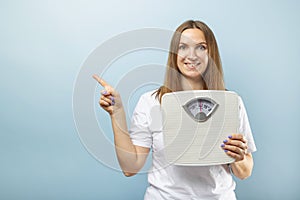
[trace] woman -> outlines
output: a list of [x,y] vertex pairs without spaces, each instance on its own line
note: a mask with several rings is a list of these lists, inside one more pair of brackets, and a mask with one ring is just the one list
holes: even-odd
[[240,124],[239,133],[233,133],[220,144],[220,148],[223,148],[225,153],[235,159],[235,162],[227,165],[220,165],[201,167],[190,167],[176,166],[168,163],[165,158],[161,120],[161,111],[158,109],[163,95],[170,92],[185,90],[225,90],[221,62],[216,41],[213,33],[207,25],[202,22],[189,20],[185,22],[178,27],[172,38],[168,60],[167,68],[164,85],[155,91],[145,93],[140,99],[133,114],[130,131],[127,129],[124,109],[121,100],[119,93],[102,79],[95,75],[94,77],[104,88],[99,102],[100,106],[110,114],[114,135],[114,139],[117,157],[123,173],[127,176],[131,176],[137,173],[142,168],[151,149],[152,149],[152,170],[148,175],[149,186],[145,195],[145,199],[232,199],[236,199],[234,191],[235,185],[232,174],[241,179],[245,179],[251,175],[253,164],[252,154],[256,149],[245,109],[242,100],[239,98]]

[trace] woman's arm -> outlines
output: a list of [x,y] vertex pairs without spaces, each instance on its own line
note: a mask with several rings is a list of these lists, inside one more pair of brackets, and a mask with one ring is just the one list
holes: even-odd
[[102,91],[99,103],[101,107],[109,113],[111,118],[112,126],[114,134],[114,138],[115,148],[119,164],[125,176],[131,176],[136,174],[143,166],[149,153],[150,149],[148,148],[133,145],[129,135],[127,126],[126,121],[126,117],[122,103],[121,98],[118,92],[116,91],[102,79],[96,75],[92,76],[99,82],[99,84],[103,86],[105,90]]
[[231,168],[234,175],[240,179],[244,179],[250,176],[251,176],[252,171],[253,167],[253,160],[252,155],[251,153],[247,153],[247,148],[248,148],[246,140],[242,134],[232,134],[232,135],[227,138],[229,139],[224,140],[224,144],[222,144],[222,147],[226,153],[226,154],[235,159],[235,162],[231,164]]
[[244,159],[240,161],[237,161],[231,164],[231,168],[234,175],[242,180],[247,178],[251,175],[253,167],[253,160],[252,155],[251,153],[247,153],[246,155],[245,153]]
[[150,150],[149,148],[142,147],[134,145],[133,144],[129,136],[126,121],[125,113],[123,108],[111,114],[112,128],[113,126],[114,138],[115,148],[118,160],[122,170],[125,175],[126,176],[130,176],[134,175],[144,166],[145,162]]

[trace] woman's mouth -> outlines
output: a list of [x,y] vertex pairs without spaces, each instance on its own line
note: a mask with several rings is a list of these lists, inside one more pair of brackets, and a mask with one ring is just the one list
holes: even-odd
[[190,69],[195,69],[202,63],[198,62],[192,63],[188,62],[190,63],[183,63]]

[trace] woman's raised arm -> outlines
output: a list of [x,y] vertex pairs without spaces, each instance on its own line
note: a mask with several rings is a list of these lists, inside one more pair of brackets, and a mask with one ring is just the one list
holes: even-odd
[[104,110],[108,112],[111,118],[112,125],[114,136],[115,149],[120,166],[125,176],[130,176],[134,175],[144,166],[145,162],[150,150],[149,148],[142,147],[134,145],[131,140],[129,135],[127,126],[126,121],[126,117],[121,98],[119,93],[111,86],[98,76],[94,75],[93,77],[100,85],[104,87],[104,90],[101,91],[101,98],[100,96],[99,104]]

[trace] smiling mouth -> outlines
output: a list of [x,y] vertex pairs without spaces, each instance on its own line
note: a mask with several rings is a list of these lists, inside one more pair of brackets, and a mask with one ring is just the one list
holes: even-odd
[[202,63],[198,62],[196,63],[183,63],[189,68],[194,69],[200,65]]

